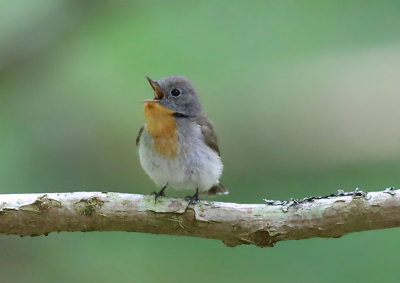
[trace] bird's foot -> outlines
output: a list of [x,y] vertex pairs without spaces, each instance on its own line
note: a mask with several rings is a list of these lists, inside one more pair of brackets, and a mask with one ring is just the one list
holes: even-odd
[[196,193],[192,196],[186,196],[185,199],[186,200],[188,201],[188,206],[197,204],[200,200],[199,201],[198,189],[196,189]]
[[155,203],[157,202],[157,198],[162,197],[166,196],[165,195],[165,193],[164,192],[167,186],[165,186],[158,192],[152,192],[151,194],[155,196],[155,200],[154,198]]

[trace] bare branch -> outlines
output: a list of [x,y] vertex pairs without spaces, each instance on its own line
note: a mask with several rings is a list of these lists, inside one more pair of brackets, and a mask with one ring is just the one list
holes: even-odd
[[243,244],[253,244],[261,247],[272,246],[278,241],[303,239],[315,237],[337,238],[348,233],[367,230],[390,228],[400,226],[400,191],[388,189],[382,192],[356,193],[320,198],[307,198],[300,201],[273,202],[268,200],[265,204],[243,204],[203,201],[194,206],[187,207],[187,202],[181,199],[161,198],[154,204],[154,197],[133,194],[97,192],[54,193],[44,194],[0,194],[0,233],[36,236],[56,231],[122,231],[191,236],[222,240],[228,247]]

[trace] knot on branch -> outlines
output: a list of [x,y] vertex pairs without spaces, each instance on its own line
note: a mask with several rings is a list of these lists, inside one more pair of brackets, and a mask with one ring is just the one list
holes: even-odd
[[26,211],[37,212],[41,212],[46,210],[50,208],[61,208],[61,202],[50,198],[49,198],[46,193],[45,195],[38,197],[33,203],[26,205],[20,206],[20,210]]
[[75,207],[80,213],[81,214],[85,216],[91,216],[95,213],[96,209],[101,207],[105,203],[100,198],[96,197],[92,197],[87,199],[82,199],[79,201],[75,203]]

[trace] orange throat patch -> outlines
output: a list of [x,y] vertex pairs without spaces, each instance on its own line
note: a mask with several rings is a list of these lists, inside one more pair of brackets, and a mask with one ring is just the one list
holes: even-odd
[[175,112],[163,106],[156,102],[146,102],[144,109],[144,114],[146,121],[146,129],[153,138],[153,143],[155,150],[164,156],[170,158],[177,156],[178,148],[178,140],[177,125],[173,113]]

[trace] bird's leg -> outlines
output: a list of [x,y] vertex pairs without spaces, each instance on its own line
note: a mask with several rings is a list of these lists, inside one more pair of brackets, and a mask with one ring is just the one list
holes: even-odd
[[196,189],[196,193],[192,196],[186,196],[185,198],[188,202],[189,200],[188,206],[190,205],[194,205],[200,201],[199,198],[199,191],[197,187]]
[[158,193],[156,192],[152,192],[152,196],[154,193],[155,197],[155,204],[156,202],[158,197],[165,196],[165,193],[164,192],[167,187],[168,184],[166,184]]

